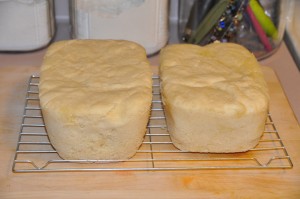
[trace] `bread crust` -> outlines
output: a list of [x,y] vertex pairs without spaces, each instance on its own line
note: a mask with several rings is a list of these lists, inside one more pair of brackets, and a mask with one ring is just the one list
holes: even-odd
[[152,96],[152,73],[144,48],[133,42],[119,40],[70,40],[55,43],[49,48],[45,56],[41,70],[39,90],[40,103],[48,135],[53,146],[63,159],[118,160],[127,159],[133,156],[143,140],[150,112]]
[[161,51],[160,58],[160,71],[162,100],[164,105],[169,133],[174,144],[178,148],[185,151],[199,152],[222,153],[241,152],[246,151],[256,146],[264,130],[264,126],[267,115],[269,100],[268,89],[259,64],[253,54],[243,47],[237,44],[227,43],[215,43],[203,47],[190,44],[176,44],[168,46]]

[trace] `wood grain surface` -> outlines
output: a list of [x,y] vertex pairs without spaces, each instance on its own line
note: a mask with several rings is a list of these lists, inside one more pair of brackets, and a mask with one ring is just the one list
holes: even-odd
[[[27,67],[8,66],[0,68],[0,173],[0,199],[31,198],[70,198],[74,199],[91,198],[252,198],[300,198],[300,129],[277,78],[272,69],[263,66],[263,70],[270,90],[271,99],[270,110],[275,124],[293,162],[294,167],[290,169],[214,170],[174,171],[120,171],[98,172],[61,172],[39,173],[12,173],[12,166],[24,105],[24,97],[29,76],[39,72],[39,67]],[[153,71],[157,71],[157,67],[153,66]]]

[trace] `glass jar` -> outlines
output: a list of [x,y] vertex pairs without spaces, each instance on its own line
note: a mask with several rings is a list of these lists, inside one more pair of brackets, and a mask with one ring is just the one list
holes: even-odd
[[168,0],[88,0],[71,0],[72,37],[75,39],[120,39],[129,40],[138,43],[144,47],[148,55],[151,55],[159,51],[168,41]]
[[55,28],[53,0],[0,0],[0,51],[29,51],[38,49],[47,46],[50,42],[54,36],[55,32]]
[[179,0],[179,15],[178,26],[179,38],[181,42],[197,44],[202,46],[215,41],[226,42],[231,42],[241,44],[251,51],[259,60],[271,55],[278,47],[282,41],[283,37],[288,9],[289,0],[204,0]]

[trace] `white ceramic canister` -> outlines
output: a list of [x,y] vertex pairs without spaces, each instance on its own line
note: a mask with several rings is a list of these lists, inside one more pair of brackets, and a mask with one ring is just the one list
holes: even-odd
[[136,42],[143,46],[146,50],[148,55],[158,52],[168,41],[168,0],[71,0],[72,35],[74,39],[122,39]]
[[55,31],[53,11],[53,0],[0,0],[0,51],[26,51],[35,50],[41,48],[45,46],[50,42],[54,35]]

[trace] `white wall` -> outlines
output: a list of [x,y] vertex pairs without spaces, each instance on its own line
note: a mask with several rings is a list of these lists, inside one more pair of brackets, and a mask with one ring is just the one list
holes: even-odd
[[69,0],[54,0],[55,6],[55,13],[56,19],[58,22],[63,21],[68,21],[69,19]]

